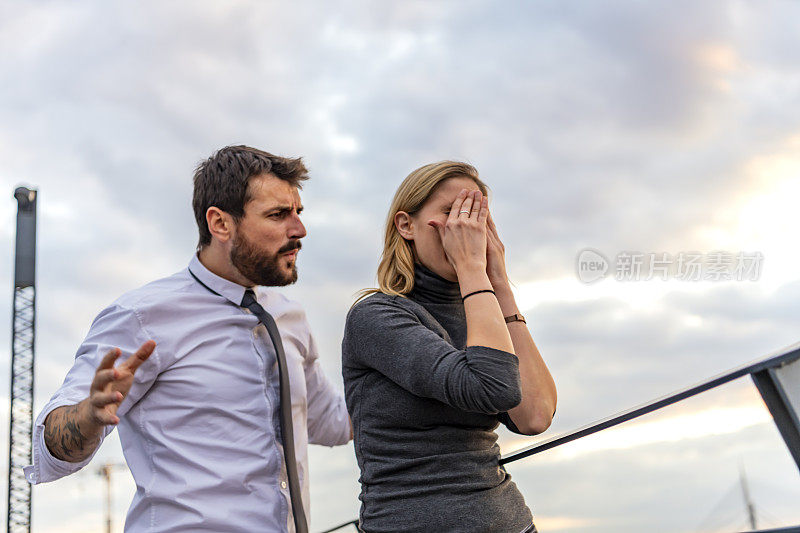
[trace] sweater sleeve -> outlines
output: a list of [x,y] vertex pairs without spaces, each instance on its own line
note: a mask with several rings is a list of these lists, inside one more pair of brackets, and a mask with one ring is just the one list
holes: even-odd
[[507,412],[502,412],[497,415],[498,420],[510,431],[517,434],[523,435],[527,435],[520,430],[512,420]]
[[383,297],[372,297],[359,303],[351,309],[346,321],[343,343],[343,364],[373,369],[413,394],[438,400],[453,407],[467,411],[489,414],[504,412],[518,405],[521,400],[521,388],[517,356],[511,353],[483,346],[469,346],[464,350],[458,350],[432,330],[425,326],[413,312],[391,299]]

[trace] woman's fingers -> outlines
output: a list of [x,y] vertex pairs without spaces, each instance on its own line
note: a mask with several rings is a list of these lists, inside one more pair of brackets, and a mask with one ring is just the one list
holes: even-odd
[[488,197],[484,196],[481,201],[479,210],[477,215],[478,223],[485,224],[489,215],[488,202]]
[[498,243],[501,243],[497,229],[490,211],[488,215],[487,222],[488,233],[492,238],[492,239]]
[[460,207],[458,215],[460,217],[465,214],[467,218],[471,215],[473,203],[474,195],[472,190],[467,195]]
[[440,222],[434,220],[432,220],[427,223],[438,231],[441,241],[444,242],[444,235],[445,229]]
[[458,217],[462,209],[462,205],[468,194],[467,189],[462,189],[453,202],[448,217],[448,222],[455,221]]
[[482,200],[483,196],[480,190],[476,190],[478,191],[473,191],[473,203],[471,207],[470,218],[477,220],[480,210],[482,206]]

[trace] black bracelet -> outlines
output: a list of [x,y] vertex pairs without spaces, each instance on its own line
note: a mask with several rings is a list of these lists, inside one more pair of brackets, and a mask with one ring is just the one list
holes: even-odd
[[471,296],[481,293],[492,293],[494,296],[495,292],[495,291],[491,289],[485,289],[481,290],[478,290],[470,293],[464,296],[462,296],[462,303],[463,303],[465,299]]

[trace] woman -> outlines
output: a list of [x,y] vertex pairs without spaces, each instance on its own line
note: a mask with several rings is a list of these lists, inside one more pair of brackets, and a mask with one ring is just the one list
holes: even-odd
[[360,525],[364,532],[468,532],[515,533],[536,531],[524,499],[500,463],[495,429],[500,421],[516,433],[535,434],[544,431],[551,422],[556,403],[556,388],[516,306],[505,269],[504,248],[489,214],[487,188],[471,165],[447,161],[421,167],[410,174],[396,192],[387,221],[383,255],[378,271],[379,289],[365,291],[369,296],[356,303],[348,314],[343,342],[343,372],[347,404],[354,427],[354,442],[362,483]]

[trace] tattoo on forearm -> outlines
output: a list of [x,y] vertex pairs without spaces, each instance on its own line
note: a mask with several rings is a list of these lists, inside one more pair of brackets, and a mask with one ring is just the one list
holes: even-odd
[[51,454],[58,459],[70,462],[79,462],[89,457],[98,445],[100,440],[100,434],[92,435],[87,435],[84,427],[83,431],[79,422],[78,405],[59,407],[52,411],[45,420],[44,437],[47,447]]

